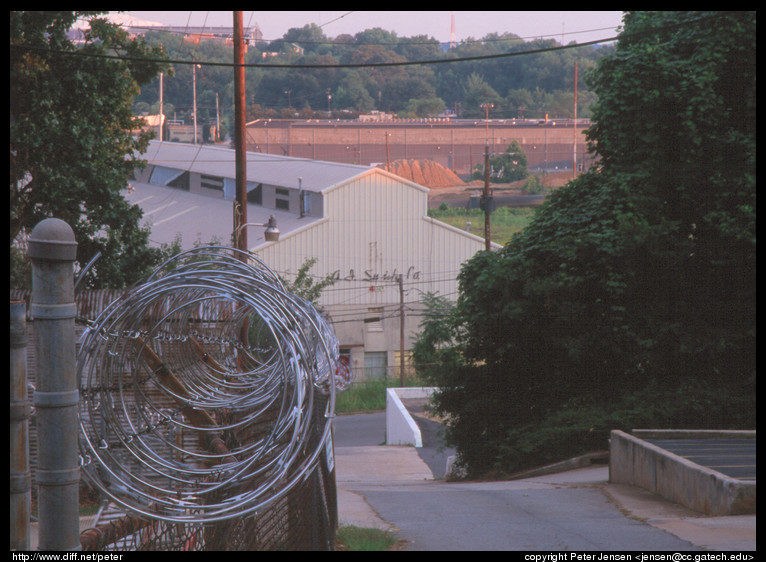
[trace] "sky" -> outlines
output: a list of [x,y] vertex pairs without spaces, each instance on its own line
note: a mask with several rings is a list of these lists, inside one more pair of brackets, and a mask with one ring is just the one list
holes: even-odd
[[[513,33],[524,39],[543,38],[556,40],[563,43],[582,42],[611,38],[617,35],[616,28],[621,25],[622,12],[618,11],[429,11],[243,11],[243,26],[258,24],[266,41],[280,38],[290,29],[313,23],[321,27],[326,36],[332,38],[342,34],[352,35],[370,28],[378,27],[395,33],[399,37],[428,36],[443,42],[450,41],[452,15],[455,21],[455,36],[458,41],[481,38],[490,33]],[[232,26],[232,11],[129,11],[124,13],[141,20],[180,26]]]

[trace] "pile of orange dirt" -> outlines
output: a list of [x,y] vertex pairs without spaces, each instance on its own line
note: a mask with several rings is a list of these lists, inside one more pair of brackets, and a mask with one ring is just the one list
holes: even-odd
[[437,188],[462,186],[466,183],[458,177],[454,172],[432,160],[422,159],[404,159],[402,160],[396,160],[390,163],[389,171],[405,179],[429,188]]

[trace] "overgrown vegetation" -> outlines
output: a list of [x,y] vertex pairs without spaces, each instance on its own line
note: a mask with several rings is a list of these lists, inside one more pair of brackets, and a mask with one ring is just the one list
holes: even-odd
[[[402,386],[399,377],[380,379],[371,379],[355,381],[349,388],[337,394],[335,411],[340,414],[381,411],[386,409],[386,392],[388,388]],[[405,379],[405,386],[422,386],[420,379],[409,378]]]
[[[528,159],[523,149],[517,140],[513,140],[503,153],[490,156],[489,159],[490,181],[497,184],[509,183],[525,179],[529,176],[528,167]],[[476,165],[472,174],[472,179],[479,179],[483,180],[485,177],[484,166],[483,162]]]
[[[502,245],[508,243],[515,235],[524,230],[531,221],[535,213],[535,208],[527,207],[514,208],[508,207],[499,207],[491,214],[490,225],[490,233],[492,241]],[[444,204],[436,209],[429,209],[428,215],[462,230],[466,230],[478,236],[484,236],[484,229],[485,213],[480,209],[468,209],[464,207],[451,207]]]
[[448,436],[468,474],[509,473],[591,450],[606,449],[609,430],[639,427],[755,428],[755,418],[756,116],[755,12],[655,12],[627,14],[617,48],[588,78],[598,96],[589,140],[599,165],[549,196],[527,228],[497,252],[479,252],[460,272],[460,295],[454,307],[431,295],[429,316],[413,358],[431,384],[440,388],[435,397],[436,412],[449,421]]

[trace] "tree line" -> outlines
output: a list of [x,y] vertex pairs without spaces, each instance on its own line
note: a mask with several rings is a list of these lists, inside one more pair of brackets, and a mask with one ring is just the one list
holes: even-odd
[[[478,39],[469,39],[452,48],[446,48],[434,38],[425,36],[399,37],[396,33],[377,28],[329,39],[315,23],[290,30],[277,40],[249,45],[246,57],[246,91],[249,120],[261,117],[284,118],[346,118],[373,111],[391,112],[404,117],[433,117],[447,110],[462,118],[486,117],[482,104],[492,104],[491,118],[544,118],[546,114],[560,118],[572,117],[574,113],[575,65],[578,70],[578,117],[588,117],[595,96],[582,79],[601,58],[614,50],[610,45],[557,49],[562,45],[551,39],[524,40],[512,33],[490,34]],[[168,32],[148,32],[145,36],[147,44],[162,47],[171,61],[198,62],[196,77],[198,122],[220,120],[223,128],[230,130],[233,101],[233,72],[224,64],[232,61],[231,47],[213,41],[189,43],[182,36]],[[194,64],[173,64],[173,75],[164,78],[164,107],[166,115],[189,121],[193,110],[195,71]],[[136,100],[135,110],[140,113],[158,113],[159,84],[157,80],[143,88]],[[411,64],[419,61],[430,61],[426,64]]]
[[448,437],[468,475],[507,474],[597,450],[607,450],[610,430],[642,428],[683,429],[755,429],[756,419],[756,17],[754,12],[639,12],[627,14],[616,52],[600,61],[591,81],[598,95],[588,139],[599,159],[594,167],[548,197],[528,226],[499,251],[479,252],[462,266],[457,304],[435,294],[426,297],[427,317],[413,351],[415,364],[431,385],[438,387],[433,407],[448,421]]

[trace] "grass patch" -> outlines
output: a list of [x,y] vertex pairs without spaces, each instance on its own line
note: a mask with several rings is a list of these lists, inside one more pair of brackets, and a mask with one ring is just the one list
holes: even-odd
[[336,546],[337,550],[346,551],[386,551],[391,550],[397,545],[397,539],[392,533],[384,530],[373,528],[364,528],[353,526],[341,526],[338,530],[336,537]]
[[[531,221],[536,211],[534,207],[513,208],[507,207],[499,207],[491,214],[490,223],[490,235],[493,242],[504,245],[516,234],[522,231]],[[469,209],[461,207],[447,207],[449,208],[429,209],[428,215],[440,221],[451,225],[462,230],[466,230],[466,223],[470,222],[469,232],[483,238],[485,216],[483,211],[479,209]]]
[[[400,379],[385,379],[363,380],[355,382],[347,389],[336,394],[335,412],[340,414],[381,411],[386,409],[386,392],[388,388],[401,386]],[[413,378],[405,379],[405,386],[422,386],[421,381]]]

